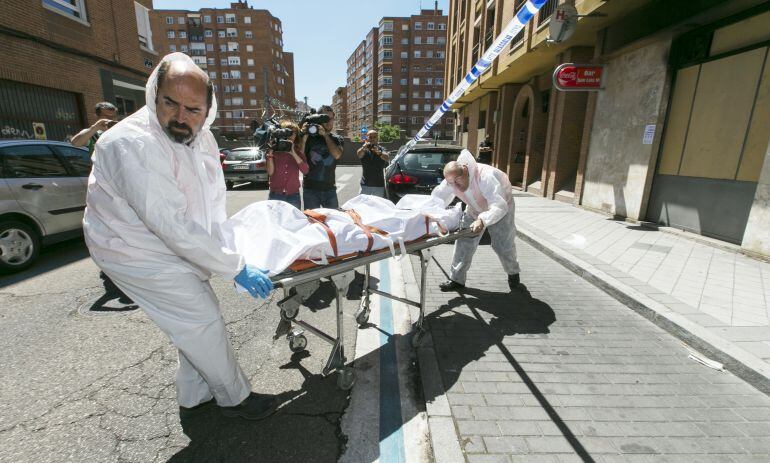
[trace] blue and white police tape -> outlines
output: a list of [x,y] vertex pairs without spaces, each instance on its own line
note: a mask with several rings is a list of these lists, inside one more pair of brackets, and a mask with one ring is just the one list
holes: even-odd
[[472,83],[489,68],[494,60],[511,41],[538,12],[547,0],[528,0],[515,15],[489,47],[451,93],[439,107],[413,139],[409,141],[393,160],[395,162],[410,148],[416,144],[441,118],[459,98],[463,96]]

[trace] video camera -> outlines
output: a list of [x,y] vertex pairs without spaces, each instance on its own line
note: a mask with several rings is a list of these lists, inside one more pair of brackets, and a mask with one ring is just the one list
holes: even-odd
[[328,123],[330,120],[329,116],[326,114],[311,113],[306,115],[303,119],[302,123],[308,123],[307,131],[309,135],[317,135],[318,131],[318,127],[322,124]]
[[255,130],[253,137],[256,146],[263,150],[270,149],[274,151],[290,151],[293,146],[293,142],[289,140],[293,132],[290,128],[281,128],[278,122],[274,118],[264,120],[263,125]]

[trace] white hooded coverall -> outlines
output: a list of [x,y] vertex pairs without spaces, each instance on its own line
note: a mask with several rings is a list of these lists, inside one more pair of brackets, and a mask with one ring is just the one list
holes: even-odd
[[[181,406],[191,407],[214,397],[220,406],[235,406],[251,393],[251,385],[237,362],[228,339],[217,299],[208,281],[214,274],[232,280],[244,266],[243,258],[223,246],[219,226],[227,219],[225,210],[226,190],[216,142],[209,128],[216,116],[217,105],[214,99],[203,127],[190,144],[176,143],[163,130],[157,118],[155,102],[158,68],[151,74],[146,87],[146,105],[100,137],[93,156],[93,169],[88,182],[87,206],[84,217],[84,233],[89,252],[96,263],[169,337],[178,350],[179,364],[176,381],[178,401]],[[163,61],[192,60],[181,52],[165,56]]]
[[[445,180],[432,191],[432,196],[441,200],[447,207],[456,196],[467,205],[460,224],[460,228],[468,228],[474,220],[481,219],[489,232],[491,239],[491,245],[501,262],[504,270],[509,275],[520,273],[515,244],[516,229],[514,221],[515,209],[511,185],[505,173],[489,165],[479,164],[468,150],[463,150],[457,160],[459,164],[467,166],[469,177],[469,187],[464,193],[450,184]],[[468,270],[482,235],[480,234],[474,237],[457,239],[455,243],[449,279],[465,285]]]

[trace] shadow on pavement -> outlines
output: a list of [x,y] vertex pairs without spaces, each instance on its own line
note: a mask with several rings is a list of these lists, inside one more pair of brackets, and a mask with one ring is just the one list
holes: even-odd
[[77,238],[47,246],[42,249],[37,261],[28,269],[17,273],[9,274],[4,274],[0,273],[0,288],[6,287],[37,276],[89,257],[88,250],[82,238]]

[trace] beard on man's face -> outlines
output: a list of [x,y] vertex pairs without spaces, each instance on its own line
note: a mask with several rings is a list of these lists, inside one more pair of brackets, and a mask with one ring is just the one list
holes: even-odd
[[191,127],[186,124],[171,120],[163,127],[165,132],[177,143],[188,143],[194,139],[194,134]]

